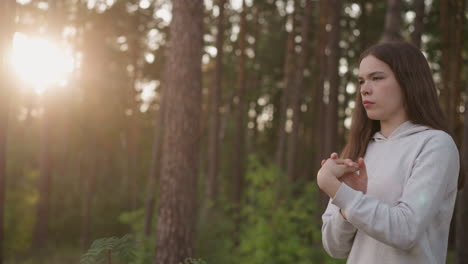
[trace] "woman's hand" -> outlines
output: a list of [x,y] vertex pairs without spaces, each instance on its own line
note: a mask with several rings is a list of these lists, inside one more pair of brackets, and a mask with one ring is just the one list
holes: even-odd
[[[358,164],[353,163],[349,163],[349,161],[342,160],[338,159],[331,158],[322,162],[322,167],[319,171],[317,175],[317,183],[320,189],[324,191],[329,197],[334,197],[341,184],[339,178],[347,174],[351,173],[356,172],[359,168]],[[351,166],[347,165],[350,164]]]
[[[342,161],[338,159],[337,153],[332,153],[330,158],[338,162],[338,163],[343,164],[349,167],[355,166],[357,165],[359,169],[359,174],[357,171],[345,173],[344,175],[339,178],[339,181],[346,183],[349,186],[354,189],[362,192],[367,194],[368,177],[365,163],[363,158],[358,158],[358,164],[349,159],[346,159]],[[322,167],[326,161],[322,159]]]

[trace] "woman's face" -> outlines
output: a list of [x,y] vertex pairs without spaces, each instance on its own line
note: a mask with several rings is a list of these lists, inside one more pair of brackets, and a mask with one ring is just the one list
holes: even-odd
[[358,77],[360,86],[360,93],[368,118],[373,120],[388,121],[394,119],[405,119],[406,115],[404,106],[402,90],[392,70],[387,64],[373,56],[369,55],[362,60],[360,64]]

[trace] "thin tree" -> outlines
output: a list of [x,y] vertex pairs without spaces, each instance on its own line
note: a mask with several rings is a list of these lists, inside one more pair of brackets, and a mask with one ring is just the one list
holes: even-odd
[[[311,133],[313,145],[317,147],[314,148],[314,153],[313,163],[309,175],[314,175],[316,172],[320,164],[320,160],[324,158],[326,154],[324,150],[323,137],[325,136],[324,129],[318,124],[324,124],[323,115],[326,106],[323,101],[324,91],[323,86],[326,72],[326,68],[320,65],[325,65],[326,60],[325,51],[327,43],[327,33],[326,29],[328,13],[328,5],[327,0],[320,0],[318,8],[319,12],[318,20],[316,24],[317,44],[314,53],[314,60],[312,64],[313,73],[314,78],[312,84],[312,97],[314,101],[313,110],[312,123],[316,125],[313,126],[313,133]],[[320,194],[324,198],[328,196]]]
[[[325,130],[326,132],[324,140],[325,146],[324,144],[325,153],[329,154],[333,152],[337,151],[337,133],[338,111],[338,94],[340,79],[338,71],[340,54],[339,42],[340,40],[340,27],[339,23],[341,15],[339,11],[330,12],[330,21],[331,29],[329,33],[328,48],[329,54],[328,54],[326,63],[327,71],[325,82],[325,89],[328,90],[328,101],[325,114]],[[329,0],[330,10],[342,10],[342,0]]]
[[290,104],[292,112],[292,129],[288,139],[287,172],[289,179],[293,181],[298,178],[298,174],[296,158],[297,154],[298,146],[300,115],[301,98],[303,97],[304,75],[304,71],[306,70],[307,62],[309,55],[310,31],[312,11],[312,0],[306,0],[304,12],[301,20],[301,53],[297,60],[297,67],[296,67],[293,81],[293,85],[291,88]]
[[425,6],[424,0],[414,0],[413,7],[414,5],[414,9],[416,16],[414,22],[414,29],[412,33],[411,34],[411,39],[413,44],[419,48],[421,47],[421,37],[423,33],[424,29]]
[[220,112],[222,93],[223,61],[223,55],[225,23],[224,19],[225,15],[225,6],[226,0],[219,0],[218,3],[219,11],[217,29],[216,47],[217,51],[215,71],[213,83],[211,89],[211,100],[210,119],[211,121],[209,131],[209,143],[208,156],[209,164],[208,171],[207,194],[207,199],[216,205],[218,193],[218,180],[220,147]]
[[10,105],[11,81],[8,68],[6,52],[11,47],[14,28],[16,0],[9,0],[7,1],[1,1],[0,6],[0,264],[4,263],[4,212],[6,183],[6,154],[7,142],[8,120]]
[[[441,42],[441,66],[442,86],[441,97],[442,101],[449,125],[450,129],[454,132],[458,129],[458,117],[457,108],[458,108],[461,90],[460,81],[460,75],[462,63],[463,35],[465,1],[460,1],[440,0],[440,29],[442,33]],[[460,144],[461,139],[457,136],[456,140],[457,144]]]
[[[338,152],[338,142],[338,93],[340,82],[339,72],[338,72],[340,53],[339,43],[340,39],[340,24],[341,12],[343,5],[343,0],[331,0],[329,3],[329,10],[337,10],[330,12],[329,22],[331,27],[329,34],[327,50],[329,51],[326,64],[327,70],[326,76],[324,84],[327,91],[328,89],[328,101],[326,104],[324,116],[325,120],[324,133],[324,145],[323,149],[325,154],[329,156],[332,152]],[[322,202],[328,199],[320,199]]]
[[165,111],[164,111],[167,100],[164,100],[163,94],[161,88],[159,95],[159,110],[155,116],[157,126],[155,127],[154,134],[154,139],[152,152],[152,156],[150,168],[150,172],[148,176],[148,180],[146,193],[145,206],[145,210],[144,233],[145,237],[149,237],[152,231],[152,227],[153,215],[154,215],[156,183],[160,177],[161,169],[162,145],[162,141],[164,130],[164,119]]
[[197,177],[199,166],[199,153],[201,101],[201,65],[203,26],[203,0],[173,0],[173,15],[170,27],[170,35],[168,57],[166,68],[164,100],[168,100],[165,111],[165,128],[163,144],[162,170],[159,187],[158,211],[156,241],[155,264],[177,264],[194,255],[194,245],[197,201]]
[[[324,140],[326,132],[322,125],[325,121],[324,115],[326,110],[326,106],[324,100],[324,84],[326,72],[326,67],[320,67],[326,64],[326,48],[329,36],[326,30],[328,15],[329,5],[327,0],[320,0],[318,8],[319,12],[318,20],[316,24],[317,44],[314,55],[313,70],[313,76],[317,77],[313,79],[312,86],[312,97],[314,102],[312,119],[313,131],[310,136],[313,137],[311,141],[315,147],[313,150],[313,163],[310,167],[309,175],[315,175],[320,165],[320,160],[326,156]],[[328,196],[322,192],[318,192],[317,206],[322,211],[324,211],[328,202]],[[319,220],[321,214],[318,214]]]
[[452,52],[450,62],[449,89],[452,89],[451,96],[451,104],[453,108],[449,109],[448,116],[449,114],[449,121],[452,122],[451,127],[455,134],[456,132],[456,141],[460,147],[461,143],[461,137],[459,131],[462,131],[460,119],[460,115],[458,110],[461,103],[462,82],[463,53],[464,41],[464,34],[467,32],[464,30],[466,17],[466,1],[456,1],[452,1],[453,5],[452,11],[454,14],[452,17],[453,29],[453,37],[450,39],[451,45],[450,51]]
[[[455,218],[457,234],[455,238],[456,254],[456,264],[468,264],[468,251],[466,250],[466,246],[468,243],[468,236],[464,235],[467,231],[468,215],[468,189],[465,185],[463,189],[459,190],[457,201],[457,206],[455,214]],[[468,122],[465,121],[463,128],[463,144],[461,154],[461,169],[463,169],[466,176],[468,172],[468,163],[467,159],[468,155]],[[468,100],[465,100],[464,107],[465,105],[464,120],[468,120]],[[468,94],[468,85],[466,91]]]
[[402,2],[404,1],[398,0],[387,0],[387,8],[385,20],[385,25],[383,33],[381,38],[381,42],[393,41],[397,41],[402,40],[401,32],[402,24]]
[[235,126],[234,146],[232,175],[233,185],[233,195],[235,227],[234,232],[235,240],[234,244],[237,246],[238,242],[237,238],[240,228],[240,209],[243,189],[244,185],[245,161],[246,130],[245,121],[247,112],[246,109],[246,56],[245,52],[246,44],[246,9],[245,0],[242,0],[242,10],[240,16],[240,31],[238,39],[239,57],[238,64],[237,87],[235,101],[236,105],[234,110]]
[[288,15],[286,22],[286,26],[290,24],[290,30],[287,35],[286,42],[285,61],[283,73],[282,89],[279,114],[278,139],[276,150],[275,161],[277,165],[284,170],[286,170],[286,158],[285,160],[287,135],[286,130],[287,112],[289,101],[289,97],[290,89],[294,73],[295,51],[296,25],[296,21],[295,16],[297,8],[296,4],[298,1],[293,0],[294,5],[294,9],[292,13]]
[[[454,54],[452,57],[451,75],[454,91],[458,96],[461,93],[462,75],[461,76],[463,66],[462,55],[464,45],[463,30],[465,23],[466,1],[455,1],[454,34],[454,46],[452,49]],[[468,253],[466,249],[466,244],[468,243],[468,239],[466,235],[468,220],[468,190],[466,186],[458,192],[457,207],[455,213],[455,237],[456,259],[456,264],[468,264]],[[459,143],[463,140],[461,159],[461,170],[465,170],[463,175],[466,177],[468,165],[467,159],[468,155],[468,109],[468,100],[465,99],[464,106],[465,106],[464,121],[462,124],[457,113],[456,112],[455,126],[455,133],[459,126],[463,132],[459,138]],[[464,186],[464,178],[460,177],[459,186]]]
[[[53,159],[51,149],[53,137],[52,121],[54,120],[54,115],[56,102],[55,101],[51,94],[46,92],[42,96],[41,101],[43,109],[43,113],[41,117],[40,126],[40,173],[38,182],[39,198],[37,206],[36,219],[32,243],[33,249],[39,249],[47,248],[48,242],[50,206],[50,200],[52,189],[52,173]],[[48,22],[48,30],[52,38],[58,40],[60,36],[60,14],[59,10],[63,2],[60,0],[49,0],[49,7],[48,11],[50,14]]]

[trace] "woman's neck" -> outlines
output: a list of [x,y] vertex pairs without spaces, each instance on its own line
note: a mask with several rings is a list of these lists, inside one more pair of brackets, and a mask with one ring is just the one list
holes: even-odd
[[381,134],[385,137],[388,138],[394,130],[398,128],[401,124],[409,120],[408,119],[405,115],[404,117],[401,118],[397,118],[389,120],[384,120],[386,121],[381,120],[380,123]]

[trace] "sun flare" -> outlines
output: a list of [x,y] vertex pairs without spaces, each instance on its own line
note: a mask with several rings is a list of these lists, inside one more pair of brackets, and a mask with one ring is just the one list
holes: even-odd
[[74,69],[74,59],[71,50],[58,44],[44,38],[31,37],[18,32],[14,34],[11,56],[11,63],[14,71],[18,77],[25,85],[34,89],[37,93],[42,94],[48,88],[52,86],[66,86],[67,78]]

